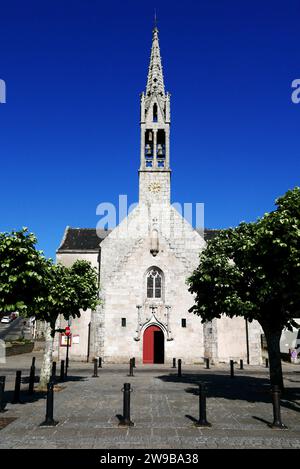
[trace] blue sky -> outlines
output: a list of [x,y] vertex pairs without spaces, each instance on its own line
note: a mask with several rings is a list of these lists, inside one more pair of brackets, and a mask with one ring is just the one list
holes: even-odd
[[172,93],[171,159],[172,175],[172,200],[178,202],[205,202],[205,226],[212,228],[235,226],[242,220],[250,221],[274,208],[274,199],[299,183],[300,106],[291,102],[291,82],[300,76],[300,5],[298,0],[248,0],[158,1],[154,3],[138,0],[117,1],[85,0],[3,0],[1,4],[0,53],[0,78],[7,83],[7,103],[0,105],[0,231],[9,230],[26,226],[38,236],[40,248],[53,257],[62,237],[65,226],[94,227],[97,223],[96,206],[103,201],[117,203],[119,194],[128,194],[129,203],[137,201],[139,156],[139,94],[145,88],[151,43],[154,6],[157,10],[166,89]]

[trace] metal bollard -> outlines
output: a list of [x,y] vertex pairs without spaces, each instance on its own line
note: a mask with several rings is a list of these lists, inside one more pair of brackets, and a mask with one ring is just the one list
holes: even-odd
[[211,424],[207,421],[206,414],[206,387],[203,383],[199,383],[199,419],[196,423],[195,421],[195,426],[200,427],[211,427]]
[[98,377],[97,363],[97,359],[95,359],[97,358],[93,359],[94,365],[94,373],[92,377],[96,378],[97,377]]
[[123,395],[123,417],[119,424],[119,426],[132,426],[135,424],[131,421],[130,416],[130,399],[131,387],[130,383],[124,383],[124,387],[122,390],[124,394]]
[[35,365],[36,357],[32,357],[32,362],[31,367],[35,367]]
[[54,383],[56,380],[56,364],[55,360],[52,364],[52,367],[51,378]]
[[173,358],[173,364],[172,368],[176,368],[176,358]]
[[206,369],[210,369],[209,358],[206,358]]
[[178,377],[181,377],[182,376],[182,372],[181,368],[182,360],[180,359],[178,359]]
[[279,386],[278,385],[274,385],[271,392],[272,392],[273,415],[274,420],[272,424],[270,424],[270,427],[273,428],[283,429],[287,429],[287,427],[283,424],[281,420],[280,405],[280,399],[281,391]]
[[[35,367],[33,364],[30,369],[29,382],[28,394],[31,395],[34,393],[34,389],[35,375]],[[33,362],[34,364],[34,361]]]
[[266,358],[265,365],[266,368],[269,368],[269,360],[270,359]]
[[21,373],[22,373],[19,369],[17,372],[16,370],[15,386],[14,393],[13,397],[12,404],[21,403],[20,397],[21,379]]
[[133,371],[133,363],[132,359],[130,359],[129,366],[129,374],[128,376],[132,377],[134,376]]
[[5,411],[4,391],[5,389],[5,376],[0,376],[0,413]]
[[102,368],[102,357],[99,357],[98,366],[98,368]]
[[50,381],[47,385],[47,391],[46,412],[46,416],[45,421],[40,424],[40,426],[55,426],[59,423],[53,419],[53,403],[54,405],[53,386],[54,384],[51,379]]
[[230,360],[230,377],[233,378],[234,378],[234,361],[232,360]]
[[243,361],[241,358],[240,363],[240,370],[241,370],[245,369],[243,367]]
[[133,357],[132,360],[132,367],[135,368],[136,368],[135,361],[135,357]]
[[65,364],[64,360],[61,360],[60,375],[60,381],[64,381],[64,376],[65,376],[64,374]]

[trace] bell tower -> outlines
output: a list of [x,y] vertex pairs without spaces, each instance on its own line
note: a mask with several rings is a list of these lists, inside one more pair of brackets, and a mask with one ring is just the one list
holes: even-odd
[[152,44],[146,91],[141,94],[140,111],[141,145],[140,147],[141,151],[140,157],[141,161],[139,172],[139,202],[148,204],[155,203],[170,203],[170,147],[169,143],[170,135],[170,94],[165,92],[163,73],[159,46],[158,29],[156,25],[153,30]]

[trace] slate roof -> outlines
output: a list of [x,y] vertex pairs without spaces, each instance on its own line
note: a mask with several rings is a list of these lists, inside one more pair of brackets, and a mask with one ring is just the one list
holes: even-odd
[[[204,237],[205,241],[208,241],[212,239],[218,235],[218,233],[222,230],[218,229],[209,229],[205,228],[204,231]],[[201,235],[202,231],[197,229],[196,231],[200,233]]]
[[[67,227],[65,231],[64,236],[60,245],[57,252],[73,251],[98,252],[99,246],[102,241],[112,230],[97,230],[94,228],[75,228]],[[210,240],[218,234],[220,230],[206,229],[204,231],[204,237],[205,241]],[[200,234],[201,234],[201,230],[197,230]]]
[[95,252],[99,250],[99,246],[102,241],[112,230],[97,230],[94,228],[75,228],[67,227],[65,231],[64,236],[60,245],[57,252],[68,251],[93,251]]

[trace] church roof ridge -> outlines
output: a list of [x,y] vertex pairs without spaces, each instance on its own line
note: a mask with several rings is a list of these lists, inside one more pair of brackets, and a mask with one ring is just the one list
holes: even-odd
[[[101,242],[110,234],[112,230],[101,229],[91,228],[90,227],[84,228],[79,228],[81,227],[74,228],[67,226],[64,233],[63,238],[59,247],[57,253],[69,251],[70,252],[86,251],[93,252],[98,252],[100,247]],[[218,229],[204,228],[204,237],[205,241],[211,240],[215,236],[222,230]],[[199,229],[194,229],[199,233],[203,232],[203,230]]]

